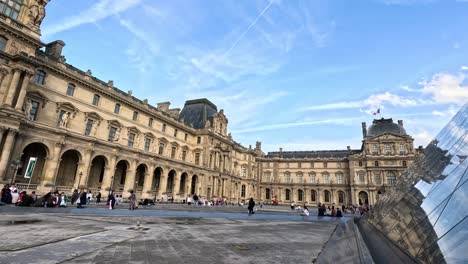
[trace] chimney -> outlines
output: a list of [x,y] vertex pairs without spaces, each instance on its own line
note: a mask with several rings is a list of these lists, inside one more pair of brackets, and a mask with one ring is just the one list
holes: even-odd
[[367,135],[366,122],[362,122],[362,129],[363,137],[364,139]]
[[402,128],[403,126],[403,120],[398,120],[398,126],[399,124]]
[[62,50],[65,45],[65,43],[61,40],[56,40],[46,45],[46,48],[45,53],[49,56],[57,60],[62,56]]
[[351,150],[350,146],[347,146],[347,150],[350,151]]
[[157,103],[157,109],[163,112],[165,112],[169,110],[169,107],[171,103],[169,102],[160,102],[162,103]]

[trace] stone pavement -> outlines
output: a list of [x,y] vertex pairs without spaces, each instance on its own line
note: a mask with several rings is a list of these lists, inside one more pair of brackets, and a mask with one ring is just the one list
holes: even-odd
[[313,263],[339,223],[350,219],[324,218],[313,216],[305,218],[295,213],[275,213],[259,212],[252,216],[247,216],[245,209],[236,207],[223,209],[201,208],[196,209],[180,207],[176,209],[151,209],[131,211],[123,209],[109,210],[102,208],[88,208],[84,209],[68,208],[26,208],[2,206],[0,212],[0,263]]

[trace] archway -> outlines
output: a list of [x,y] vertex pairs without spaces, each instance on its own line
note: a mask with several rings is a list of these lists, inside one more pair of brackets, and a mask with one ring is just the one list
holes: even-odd
[[185,173],[182,173],[179,184],[179,193],[183,195],[185,195],[186,183],[186,182],[188,178],[188,177],[187,173],[183,172]]
[[291,191],[288,189],[286,189],[285,192],[285,200],[287,200],[287,201],[291,200]]
[[167,183],[167,187],[166,192],[168,193],[172,193],[174,189],[174,184],[175,184],[174,180],[176,173],[176,171],[175,170],[171,170],[168,175]]
[[136,185],[135,189],[139,189],[143,188],[145,177],[145,175],[147,171],[147,166],[144,164],[140,164],[137,168],[135,173]]
[[153,184],[152,189],[155,191],[159,191],[160,185],[160,183],[161,177],[163,173],[163,169],[160,167],[158,167],[154,170],[153,175]]
[[[104,156],[100,155],[93,158],[89,172],[88,181],[87,186],[90,188],[98,188],[103,186],[101,186],[104,176],[105,168],[107,163],[107,159]],[[109,186],[105,186],[103,187],[107,187]]]
[[317,192],[315,190],[311,190],[311,200],[312,202],[316,202],[317,200]]
[[297,192],[298,196],[298,201],[303,201],[303,190],[299,189],[298,190],[298,194]]
[[[62,154],[55,182],[55,186],[73,186],[74,184],[80,159],[80,153],[76,150],[68,150]],[[86,183],[82,182],[78,185],[84,184]]]
[[344,204],[345,202],[345,193],[342,191],[338,191],[338,203],[340,204]]
[[331,202],[331,198],[330,191],[326,190],[324,192],[324,199],[325,203],[329,203]]
[[368,194],[366,192],[362,191],[361,192],[360,191],[358,195],[359,201],[359,205],[368,204]]
[[23,155],[21,157],[22,167],[18,168],[17,172],[16,182],[21,182],[25,183],[29,182],[29,178],[24,178],[29,162],[33,162],[35,157],[35,162],[32,170],[31,181],[32,184],[38,184],[41,182],[42,174],[45,163],[48,156],[48,149],[44,144],[40,143],[32,143],[25,147],[23,151]]
[[122,160],[117,163],[115,171],[113,185],[112,184],[112,189],[117,189],[121,191],[124,190],[124,187],[126,179],[126,175],[129,167],[129,163],[125,160]]
[[190,194],[194,195],[195,193],[196,195],[196,187],[198,179],[198,176],[197,175],[193,175],[192,177],[190,190]]

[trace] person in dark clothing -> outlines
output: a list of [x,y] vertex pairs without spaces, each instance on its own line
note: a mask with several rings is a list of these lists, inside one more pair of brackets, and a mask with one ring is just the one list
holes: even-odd
[[115,200],[114,191],[113,189],[109,195],[108,194],[108,198],[107,202],[108,200],[109,209],[112,209],[110,210],[114,209],[116,198]]
[[249,215],[254,214],[254,210],[253,212],[255,204],[255,203],[253,199],[254,198],[250,198],[248,206],[249,214]]
[[338,207],[337,208],[336,217],[343,217],[341,209]]
[[9,185],[5,185],[1,192],[1,200],[3,203],[10,204],[12,203],[12,196],[11,191],[9,187],[10,187]]
[[195,207],[196,206],[198,205],[199,198],[196,193],[193,197]]
[[79,195],[79,204],[77,201],[77,208],[84,208],[83,205],[86,205],[87,201],[87,193],[86,191],[82,191]]
[[99,204],[101,199],[101,194],[99,191],[98,194],[96,196],[96,204]]
[[324,205],[320,206],[319,205],[318,212],[318,216],[324,216],[325,210]]
[[79,190],[75,189],[71,197],[71,204],[74,205],[74,204],[77,200],[79,197],[78,191]]

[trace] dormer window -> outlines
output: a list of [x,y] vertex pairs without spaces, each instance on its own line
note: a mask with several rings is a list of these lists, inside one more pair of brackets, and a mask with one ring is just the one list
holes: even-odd
[[0,12],[6,16],[16,20],[17,19],[20,12],[21,6],[23,4],[23,0],[0,0]]

